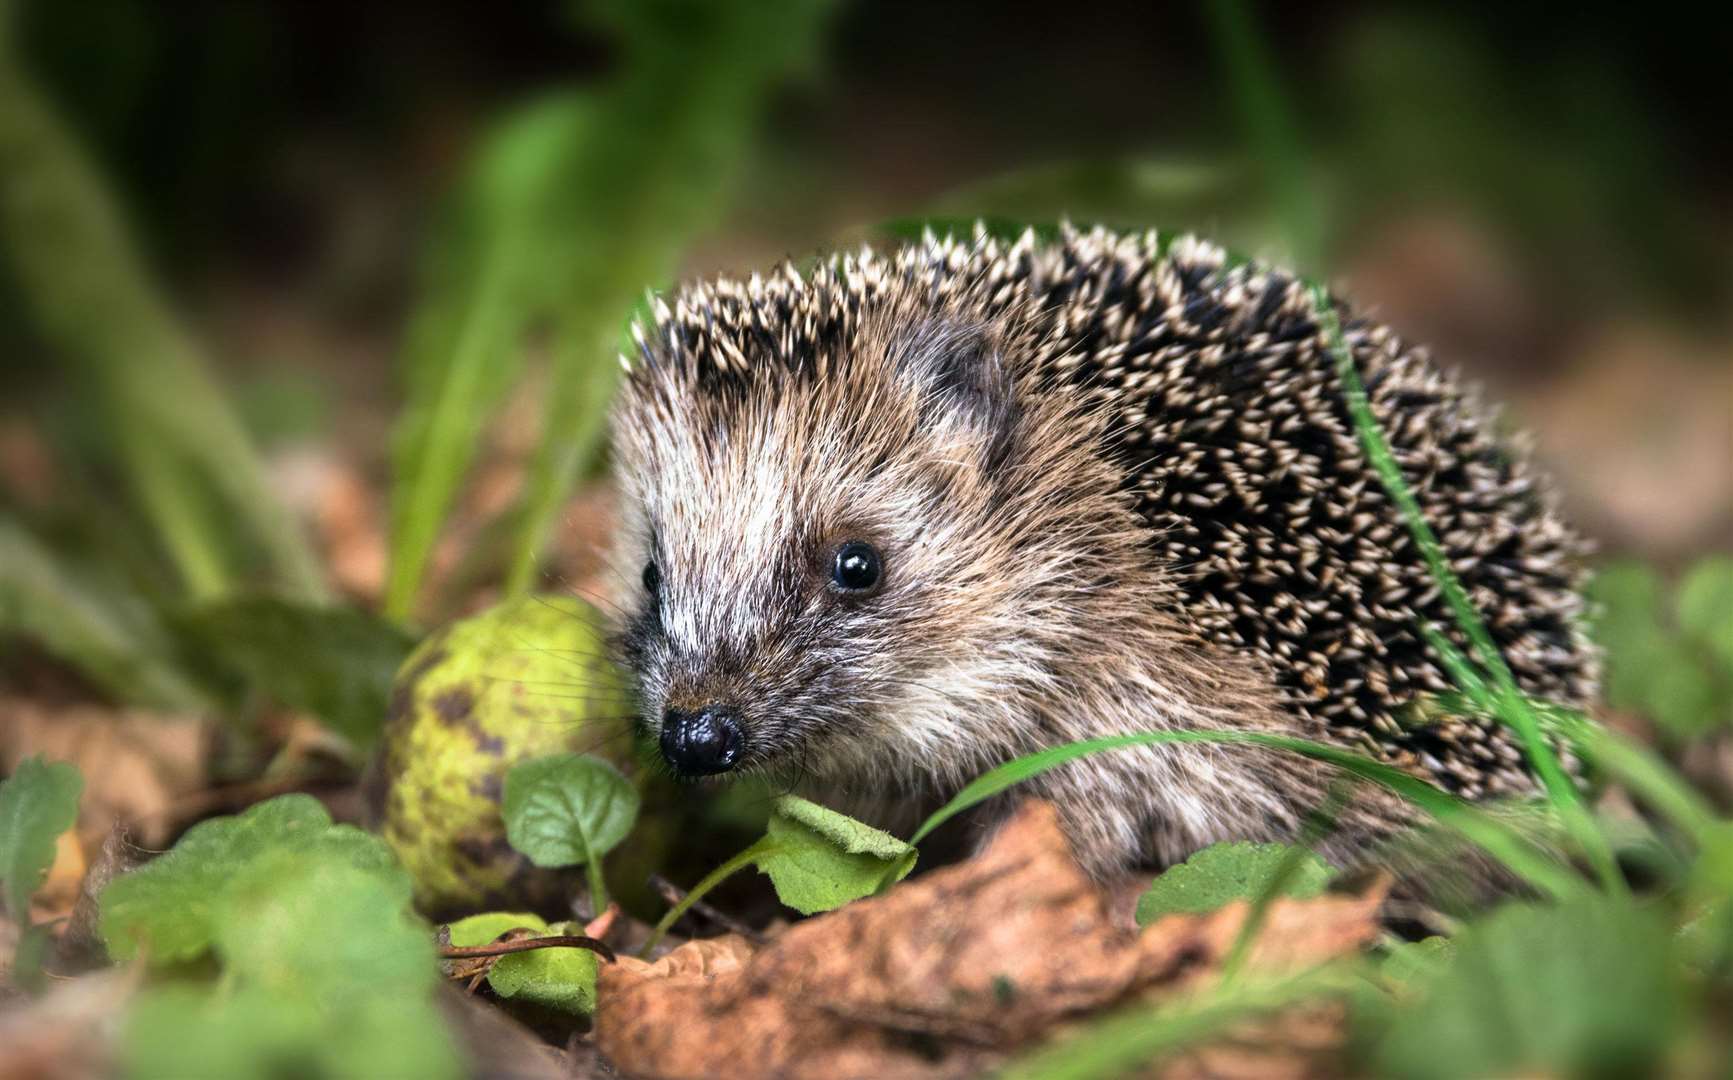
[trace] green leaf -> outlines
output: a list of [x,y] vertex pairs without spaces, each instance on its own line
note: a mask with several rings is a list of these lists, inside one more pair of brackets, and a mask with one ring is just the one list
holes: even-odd
[[14,921],[23,926],[29,923],[29,900],[54,860],[57,838],[75,824],[83,781],[77,767],[65,762],[48,763],[39,755],[22,760],[11,776],[0,782],[0,897]]
[[122,1043],[129,1075],[140,1077],[222,1076],[267,1079],[288,1075],[332,1078],[388,1075],[450,1077],[460,1074],[454,1048],[431,998],[438,977],[431,937],[426,927],[409,917],[403,891],[390,875],[351,862],[343,851],[277,849],[253,859],[221,888],[212,906],[213,943],[223,969],[223,982],[210,990],[181,986],[148,991],[133,1008]]
[[382,840],[350,825],[334,825],[324,807],[310,795],[290,794],[259,803],[239,815],[208,820],[190,828],[170,852],[111,883],[102,893],[100,929],[113,958],[127,960],[145,946],[152,964],[170,964],[196,959],[210,949],[216,930],[217,906],[228,883],[242,877],[252,862],[268,854],[295,852],[323,855],[378,876],[401,906],[409,900],[409,881]]
[[1683,643],[1676,643],[1671,647],[1647,658],[1642,711],[1676,740],[1690,740],[1706,735],[1724,723],[1725,703],[1724,693],[1702,660],[1683,647]]
[[1311,740],[1259,732],[1189,730],[1141,732],[1082,740],[1033,753],[998,766],[967,785],[923,823],[909,842],[918,843],[944,822],[1042,772],[1089,755],[1133,746],[1194,743],[1219,744],[1248,744],[1291,752],[1327,763],[1350,774],[1380,784],[1433,816],[1441,823],[1486,850],[1519,877],[1553,898],[1580,891],[1583,882],[1510,825],[1411,775],[1357,753]]
[[1662,1057],[1681,1021],[1681,981],[1677,978],[1673,931],[1657,911],[1592,896],[1557,906],[1508,905],[1455,938],[1455,960],[1413,984],[1420,997],[1398,1013],[1378,1052],[1376,1074],[1396,1077],[1445,1078],[1536,1074],[1581,1076],[1660,1075]]
[[145,990],[133,1001],[126,1015],[120,1049],[126,1075],[137,1080],[181,1080],[186,1077],[223,1077],[227,1080],[268,1080],[277,1075],[297,1075],[287,1070],[280,1072],[278,1062],[303,1061],[321,1041],[319,1015],[302,1002],[285,1003],[261,989],[219,995],[204,985],[168,985]]
[[[504,998],[521,1000],[580,1015],[589,1015],[595,1009],[598,956],[588,948],[554,947],[503,956],[496,962],[488,976],[489,985]],[[574,923],[559,923],[548,927],[551,935],[580,934],[583,928]]]
[[513,929],[527,928],[538,932],[538,936],[547,932],[548,924],[540,915],[524,912],[487,912],[474,915],[452,922],[448,926],[450,945],[462,947],[474,947],[493,943],[503,934]]
[[215,948],[227,973],[285,992],[317,988],[322,993],[364,989],[367,985],[396,990],[430,987],[434,981],[432,947],[427,929],[409,917],[407,896],[398,875],[357,854],[334,828],[327,830],[325,842],[304,847],[277,846],[239,866],[221,889],[213,922]]
[[[520,1000],[580,1015],[588,1015],[594,1011],[598,964],[596,954],[588,949],[560,947],[534,950],[498,957],[486,977],[491,988],[503,998]],[[581,934],[582,930],[569,923],[550,926],[532,913],[485,913],[450,924],[450,938],[452,945],[469,946],[488,944],[507,931],[524,926],[539,932],[534,936]]]
[[551,868],[593,863],[619,844],[633,828],[639,809],[639,797],[633,786],[610,764],[594,756],[571,753],[550,755],[514,765],[505,778],[502,808],[509,843],[538,866]]
[[1618,708],[1641,712],[1675,740],[1692,740],[1727,722],[1726,689],[1702,650],[1718,656],[1724,648],[1733,647],[1733,615],[1728,614],[1733,588],[1733,561],[1711,559],[1696,566],[1681,586],[1677,598],[1678,630],[1669,625],[1665,584],[1657,571],[1641,563],[1619,563],[1602,570],[1591,583],[1588,596],[1595,602],[1594,637],[1605,647],[1605,691],[1608,702]]
[[557,336],[542,439],[528,478],[522,532],[506,586],[511,593],[530,589],[538,556],[576,479],[596,461],[619,365],[622,325],[643,291],[672,279],[691,237],[717,219],[753,136],[769,92],[817,55],[818,32],[834,5],[827,0],[764,0],[746,5],[618,1],[587,6],[586,15],[617,41],[622,60],[613,78],[594,93],[589,126],[574,144],[551,219],[542,221],[538,238],[550,253],[549,294],[558,300],[550,310]]
[[1699,640],[1715,654],[1726,674],[1733,675],[1733,558],[1719,557],[1701,560],[1687,574],[1678,592],[1678,622],[1683,630]]
[[[1209,846],[1160,874],[1139,900],[1135,916],[1140,926],[1146,926],[1165,915],[1177,913],[1205,913],[1215,911],[1235,900],[1251,900],[1258,896],[1281,866],[1291,847],[1280,843],[1223,842]],[[1281,894],[1304,900],[1321,894],[1334,874],[1333,869],[1314,853],[1306,852]]]
[[1624,561],[1609,564],[1595,573],[1587,588],[1588,595],[1598,607],[1597,628],[1603,638],[1610,638],[1633,632],[1647,634],[1651,628],[1659,625],[1663,617],[1665,587],[1659,572],[1642,562]]
[[846,853],[870,855],[888,862],[904,857],[913,850],[911,846],[890,834],[872,827],[844,814],[797,796],[785,795],[775,799],[768,830],[772,836],[788,836],[800,831],[815,834],[832,846]]
[[359,609],[348,607],[316,607],[263,595],[224,601],[195,610],[179,621],[196,654],[211,666],[240,679],[249,690],[260,691],[278,704],[313,715],[364,750],[376,741],[386,715],[394,676],[414,642],[401,630]]
[[1636,562],[1609,566],[1594,576],[1586,591],[1595,608],[1593,635],[1606,651],[1605,693],[1610,704],[1623,708],[1647,711],[1655,662],[1673,651],[1669,636],[1662,625],[1663,584],[1655,570]]
[[451,200],[424,269],[424,296],[410,324],[401,363],[408,394],[393,437],[394,484],[391,508],[391,563],[385,603],[386,614],[402,622],[413,614],[420,580],[446,514],[466,474],[485,423],[523,369],[523,335],[554,298],[549,288],[562,247],[571,241],[549,222],[570,158],[590,127],[589,104],[574,93],[558,93],[536,99],[507,113],[488,131]]
[[542,439],[529,474],[507,592],[524,593],[532,584],[537,556],[575,479],[595,461],[615,380],[621,325],[642,291],[670,280],[692,235],[715,219],[770,89],[814,53],[818,27],[831,5],[821,0],[774,0],[746,5],[657,2],[590,4],[584,16],[613,40],[619,61],[593,90],[555,93],[513,108],[495,121],[458,189],[448,221],[428,261],[426,282],[403,357],[409,399],[395,439],[391,572],[385,609],[397,620],[411,615],[430,552],[487,421],[523,367],[523,337],[544,322],[554,333]]
[[804,914],[828,911],[876,892],[889,874],[898,881],[913,868],[915,848],[893,836],[797,796],[786,795],[776,799],[763,846],[755,862],[771,879],[780,901]]

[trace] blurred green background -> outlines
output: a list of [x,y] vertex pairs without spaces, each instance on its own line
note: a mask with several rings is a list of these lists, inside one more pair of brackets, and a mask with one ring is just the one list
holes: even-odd
[[[413,632],[506,594],[544,587],[593,592],[609,523],[600,437],[621,329],[648,289],[884,237],[882,222],[915,218],[1095,222],[1199,231],[1249,254],[1285,261],[1282,229],[1202,9],[1188,5],[855,4],[800,0],[324,6],[288,2],[13,2],[0,6],[0,611],[6,686],[29,695],[70,687],[148,703],[203,704],[256,686],[272,649],[324,625],[335,596],[368,621],[337,628],[392,657]],[[1300,125],[1324,243],[1313,267],[1405,333],[1492,385],[1560,481],[1568,509],[1611,557],[1641,559],[1659,597],[1706,554],[1733,548],[1733,235],[1725,122],[1713,103],[1728,41],[1626,8],[1598,13],[1332,4],[1255,8]],[[263,592],[300,605],[244,659],[220,662],[243,600]]]

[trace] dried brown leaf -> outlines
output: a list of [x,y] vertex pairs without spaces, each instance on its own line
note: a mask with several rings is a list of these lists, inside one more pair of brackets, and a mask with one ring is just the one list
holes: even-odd
[[[1126,1001],[1181,993],[1214,976],[1238,934],[1248,907],[1242,903],[1205,916],[1173,916],[1139,933],[1123,898],[1089,880],[1072,858],[1050,805],[1030,803],[976,857],[793,927],[760,949],[736,937],[682,946],[655,964],[626,961],[602,969],[595,1031],[603,1053],[628,1075],[670,1078],[749,1075],[847,1077],[972,1075],[1065,1022]],[[1363,946],[1375,936],[1379,895],[1275,902],[1248,960],[1248,969],[1272,973],[1300,969]]]
[[0,767],[9,772],[23,758],[39,753],[52,760],[75,763],[84,778],[80,832],[94,846],[117,818],[128,823],[141,844],[158,848],[171,839],[177,823],[173,811],[177,801],[203,788],[209,743],[207,726],[199,719],[132,710],[120,710],[90,705],[53,706],[14,698],[0,699]]

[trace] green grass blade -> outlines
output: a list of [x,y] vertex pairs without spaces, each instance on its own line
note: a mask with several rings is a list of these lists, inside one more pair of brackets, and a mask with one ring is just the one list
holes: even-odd
[[1719,825],[1716,811],[1706,798],[1649,748],[1586,717],[1570,711],[1555,710],[1545,713],[1546,720],[1577,746],[1581,754],[1596,767],[1613,777],[1638,799],[1649,804],[1688,835],[1701,847]]
[[648,959],[655,947],[679,919],[695,904],[724,880],[762,858],[780,850],[769,837],[763,837],[710,872],[660,919],[639,951],[639,958]]
[[[74,361],[108,415],[110,428],[128,433],[114,451],[187,583],[201,595],[224,591],[238,579],[228,535],[234,526],[219,514],[197,515],[176,488],[205,488],[221,496],[230,519],[238,519],[263,549],[281,583],[305,598],[322,598],[327,592],[323,570],[297,523],[280,501],[237,414],[209,375],[205,358],[173,315],[140,259],[114,200],[95,169],[11,53],[0,46],[0,234],[23,297],[45,339]],[[147,443],[153,453],[133,453]]]
[[[1517,732],[1549,799],[1609,890],[1623,890],[1623,882],[1607,839],[1596,826],[1573,782],[1564,772],[1536,717],[1468,596],[1450,568],[1444,554],[1385,441],[1326,289],[1316,284],[1310,289],[1313,305],[1332,354],[1347,406],[1369,463],[1400,512],[1419,551],[1480,664],[1491,675],[1498,703],[1497,716]],[[1274,76],[1272,60],[1254,28],[1243,0],[1215,0],[1208,6],[1219,43],[1254,146],[1263,161],[1302,265],[1317,266],[1322,253],[1315,198],[1303,175],[1303,153],[1297,130]]]
[[[1490,673],[1499,689],[1515,689],[1514,679],[1473,604],[1451,567],[1437,538],[1401,472],[1373,412],[1357,366],[1343,336],[1338,315],[1325,286],[1312,285],[1311,298],[1334,361],[1349,412],[1371,467],[1400,513],[1420,553],[1458,625],[1471,644],[1478,662]],[[1563,778],[1549,747],[1535,763],[1538,769],[1549,768]]]
[[160,544],[178,571],[189,599],[196,603],[214,600],[232,592],[238,584],[231,569],[229,554],[213,524],[208,503],[198,479],[185,461],[163,442],[123,403],[112,409],[117,421],[115,435],[118,450],[128,463],[140,506],[155,528]]
[[1475,707],[1494,717],[1498,715],[1499,703],[1497,696],[1468,659],[1443,633],[1430,624],[1421,624],[1418,628],[1421,635],[1436,654],[1463,696]]
[[[419,334],[408,352],[410,399],[400,428],[393,510],[393,556],[386,603],[388,615],[401,620],[414,616],[428,559],[471,460],[482,426],[519,370],[521,340],[529,327],[546,323],[555,329],[543,432],[517,516],[518,537],[509,554],[508,593],[527,593],[535,583],[536,562],[577,479],[595,462],[616,378],[618,329],[645,286],[670,279],[693,233],[712,221],[770,85],[811,57],[818,27],[830,6],[822,0],[777,0],[737,5],[599,4],[588,15],[616,40],[621,58],[611,79],[592,92],[556,95],[507,117],[479,157],[468,187],[470,257],[445,258],[460,268],[424,300],[425,319],[437,323],[442,308],[465,313],[448,334]],[[480,275],[460,272],[465,263],[485,267]]]
[[1194,743],[1241,743],[1292,752],[1327,763],[1353,775],[1380,784],[1430,814],[1443,825],[1487,851],[1514,874],[1549,896],[1562,897],[1580,891],[1581,881],[1510,826],[1411,775],[1350,751],[1305,739],[1260,732],[1187,730],[1144,732],[1082,740],[1021,757],[983,774],[927,819],[909,840],[917,844],[945,821],[1041,773],[1090,754],[1134,746]]
[[1307,858],[1318,844],[1333,830],[1338,816],[1349,795],[1349,785],[1345,783],[1333,784],[1324,803],[1308,816],[1300,838],[1288,848],[1276,870],[1258,891],[1227,955],[1223,962],[1220,977],[1224,986],[1232,984],[1238,976],[1274,901],[1283,895]]
[[1275,64],[1254,26],[1244,0],[1212,0],[1204,5],[1220,55],[1231,76],[1231,86],[1250,137],[1268,173],[1295,259],[1303,269],[1316,271],[1324,255],[1318,202],[1306,175],[1306,158],[1273,73]]
[[1324,286],[1314,285],[1311,290],[1313,304],[1333,356],[1348,408],[1368,459],[1393,503],[1397,506],[1413,539],[1464,635],[1469,639],[1483,668],[1493,677],[1491,691],[1498,719],[1516,731],[1551,803],[1609,891],[1624,892],[1626,887],[1607,838],[1590,814],[1574,782],[1563,769],[1531,703],[1519,687],[1463,586],[1450,568],[1442,548],[1406,482],[1375,417],[1355,363],[1341,331],[1340,320]]
[[607,410],[618,378],[612,335],[605,342],[590,339],[595,324],[606,320],[577,318],[566,323],[557,346],[553,383],[547,409],[544,433],[528,478],[522,516],[506,581],[506,595],[521,595],[535,588],[538,561],[556,527],[560,512],[575,483],[597,459],[604,434]]
[[1337,963],[1283,979],[1248,980],[1230,987],[1218,987],[1183,1000],[1166,1002],[1157,1007],[1135,1006],[1086,1025],[1083,1029],[1018,1059],[998,1075],[1004,1080],[1085,1080],[1147,1074],[1147,1067],[1162,1058],[1226,1034],[1250,1020],[1322,998],[1352,994],[1365,984],[1354,965]]
[[562,90],[529,100],[504,111],[485,133],[448,198],[443,218],[426,253],[421,297],[403,351],[402,372],[408,393],[394,436],[391,559],[385,599],[386,614],[401,622],[417,616],[423,577],[440,532],[471,465],[485,427],[524,369],[527,332],[557,307],[573,247],[583,242],[571,222],[574,163],[596,139],[596,110],[590,95]]
[[558,239],[570,255],[559,273],[555,319],[559,332],[543,436],[530,476],[523,524],[508,579],[508,592],[525,592],[535,584],[535,566],[574,483],[597,460],[606,409],[618,376],[617,352],[621,326],[645,288],[672,279],[691,236],[714,221],[749,143],[765,96],[791,72],[810,66],[831,3],[826,0],[763,0],[748,4],[681,5],[677,17],[645,18],[663,5],[601,5],[601,19],[617,34],[629,62],[596,98],[592,132],[574,160]]
[[[1700,844],[1716,821],[1714,810],[1700,793],[1649,749],[1574,711],[1543,705],[1536,708],[1542,726],[1570,742],[1588,763],[1618,780],[1638,798],[1649,803]],[[1453,677],[1470,704],[1489,715],[1498,715],[1499,701],[1465,656],[1433,627],[1425,626],[1421,631]]]
[[[439,344],[411,346],[408,364],[428,368],[414,382],[426,388],[424,401],[415,390],[400,422],[393,452],[397,477],[392,496],[390,565],[383,608],[391,619],[406,623],[413,618],[422,580],[440,530],[469,467],[485,423],[521,366],[521,353],[510,337],[511,317],[504,274],[498,257],[490,261],[472,295],[465,301],[449,354],[429,360],[422,349],[444,352]],[[433,335],[416,335],[423,342]]]

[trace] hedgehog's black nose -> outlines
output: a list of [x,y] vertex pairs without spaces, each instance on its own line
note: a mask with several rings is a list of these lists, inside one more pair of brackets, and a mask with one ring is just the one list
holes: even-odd
[[702,776],[722,773],[732,768],[740,758],[744,743],[744,736],[738,715],[731,709],[719,706],[710,706],[694,712],[670,709],[665,712],[660,735],[660,751],[669,765],[681,776]]

